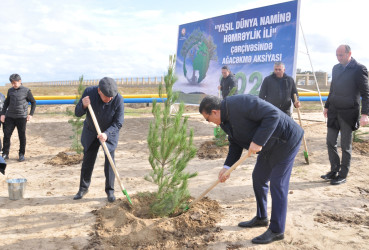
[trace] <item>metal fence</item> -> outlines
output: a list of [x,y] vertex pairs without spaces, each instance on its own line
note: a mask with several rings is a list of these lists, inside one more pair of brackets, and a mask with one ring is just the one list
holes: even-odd
[[[131,87],[154,86],[156,86],[161,83],[164,84],[164,77],[131,77],[129,78],[116,78],[115,81],[116,81],[118,86]],[[60,87],[75,86],[79,85],[79,81],[77,80],[67,80],[65,81],[57,81],[35,82],[23,82],[22,84],[27,87]],[[85,80],[83,81],[83,85],[88,86],[98,85],[98,83],[100,79],[94,79],[90,80]],[[10,86],[10,83],[7,83],[6,86]]]

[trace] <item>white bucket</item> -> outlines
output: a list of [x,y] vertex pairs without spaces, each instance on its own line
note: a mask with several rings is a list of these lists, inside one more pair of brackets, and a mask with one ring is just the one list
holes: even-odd
[[18,178],[14,179],[7,179],[6,181],[8,184],[9,199],[12,200],[18,200],[24,198],[25,189],[26,185],[27,179],[23,178]]

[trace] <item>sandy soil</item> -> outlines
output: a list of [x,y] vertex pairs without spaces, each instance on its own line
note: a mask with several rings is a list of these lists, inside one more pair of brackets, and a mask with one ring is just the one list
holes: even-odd
[[[215,226],[221,228],[211,238],[207,238],[206,248],[211,249],[369,249],[369,187],[368,154],[363,150],[353,152],[352,165],[346,184],[334,186],[320,179],[320,175],[329,170],[329,165],[325,143],[326,128],[321,114],[303,114],[309,153],[310,166],[305,164],[302,147],[296,160],[291,179],[288,211],[285,240],[262,246],[256,246],[251,243],[252,238],[264,232],[267,228],[243,229],[237,227],[238,222],[252,218],[255,214],[256,205],[252,188],[251,175],[256,157],[251,157],[233,173],[227,182],[216,187],[209,193],[208,197],[218,202],[221,209],[221,216]],[[12,138],[11,152],[5,176],[0,175],[0,249],[86,249],[90,248],[127,249],[120,241],[115,241],[115,245],[108,241],[93,245],[96,233],[96,225],[103,220],[99,216],[104,211],[120,207],[126,200],[116,184],[116,195],[120,200],[113,204],[108,204],[104,191],[103,152],[99,152],[89,193],[80,202],[72,199],[78,189],[80,169],[80,164],[60,166],[45,163],[61,152],[67,151],[70,144],[71,127],[67,122],[68,118],[58,115],[46,115],[36,114],[32,122],[27,125],[27,138],[26,161],[21,163],[17,161],[18,140],[16,132]],[[116,155],[116,163],[124,185],[132,197],[139,192],[154,191],[154,185],[143,178],[150,170],[146,137],[151,116],[126,116]],[[189,184],[191,195],[196,197],[214,182],[225,158],[211,160],[196,158],[189,162],[188,171],[198,171],[198,176],[192,179]],[[189,119],[189,125],[195,130],[195,142],[198,147],[204,142],[212,139],[214,127],[198,116],[194,116]],[[9,199],[6,178],[15,178],[23,175],[28,180],[24,199],[14,201]],[[120,216],[119,209],[116,213],[110,214],[111,221],[104,224],[101,238],[110,237],[113,231],[110,222],[123,223],[114,228],[124,227],[125,223],[116,219]],[[140,237],[143,241],[146,236],[139,231],[128,237]],[[196,243],[181,247],[196,248]],[[186,231],[184,224],[176,231]],[[150,227],[141,223],[142,228]]]

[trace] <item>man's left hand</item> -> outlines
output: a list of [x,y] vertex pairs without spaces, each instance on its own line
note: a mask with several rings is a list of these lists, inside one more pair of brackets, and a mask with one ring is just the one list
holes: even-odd
[[228,169],[224,168],[222,168],[218,175],[218,178],[221,183],[223,183],[230,177],[229,173],[228,175],[224,175],[225,173]]
[[368,115],[364,114],[362,114],[360,120],[360,126],[366,126],[369,122]]
[[249,155],[254,154],[255,154],[260,151],[262,150],[262,146],[255,144],[257,143],[252,142],[251,143],[248,150],[249,151]]
[[297,100],[294,104],[295,108],[300,108],[301,107],[301,103],[298,101]]
[[27,121],[30,121],[32,118],[32,116],[30,115],[27,116]]
[[102,142],[105,142],[107,139],[107,135],[105,133],[102,133],[96,137]]

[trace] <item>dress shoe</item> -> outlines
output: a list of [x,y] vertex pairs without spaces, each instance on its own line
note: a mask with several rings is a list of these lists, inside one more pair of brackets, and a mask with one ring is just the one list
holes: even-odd
[[322,175],[321,178],[325,180],[331,180],[336,178],[337,174],[337,172],[330,171],[332,172],[328,172],[326,175]]
[[81,189],[80,189],[74,197],[73,199],[76,200],[82,199],[82,197],[88,193],[88,189],[85,190]]
[[346,182],[346,178],[344,178],[338,175],[336,178],[331,180],[330,184],[333,185],[338,185],[342,184]]
[[267,244],[272,242],[275,241],[284,239],[284,233],[275,233],[270,229],[269,229],[261,235],[252,239],[252,243],[257,244]]
[[9,158],[10,157],[6,154],[3,154],[2,157],[4,160],[8,160]]
[[114,194],[108,194],[108,201],[112,203],[113,202],[116,200],[116,196],[115,198]]
[[25,161],[25,158],[23,154],[20,154],[19,157],[18,161],[21,162]]
[[240,227],[246,227],[250,228],[257,227],[261,227],[268,226],[268,218],[265,218],[261,219],[256,216],[254,218],[249,221],[241,222],[237,225]]

